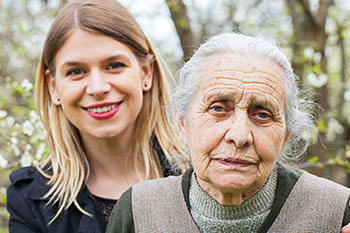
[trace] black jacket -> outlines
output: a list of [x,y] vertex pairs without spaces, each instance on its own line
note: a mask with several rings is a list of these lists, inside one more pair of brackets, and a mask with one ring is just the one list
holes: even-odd
[[[48,204],[48,198],[42,198],[48,192],[50,187],[46,184],[48,180],[40,174],[35,167],[24,167],[14,172],[10,175],[11,184],[7,190],[7,208],[10,214],[9,227],[10,233],[98,233],[104,233],[106,228],[106,224],[104,220],[98,204],[86,187],[83,187],[78,196],[77,200],[84,210],[93,215],[93,218],[83,214],[73,205],[62,213],[54,222],[48,225],[49,221],[54,217],[58,210],[57,205]],[[164,155],[160,155],[164,176],[173,175],[174,173],[170,168],[170,166]]]

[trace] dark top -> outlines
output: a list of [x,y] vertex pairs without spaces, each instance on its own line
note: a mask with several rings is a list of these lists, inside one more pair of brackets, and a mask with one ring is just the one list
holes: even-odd
[[[93,215],[92,217],[83,214],[73,205],[59,215],[55,221],[49,225],[48,224],[55,215],[58,209],[57,205],[48,204],[49,198],[43,198],[50,188],[47,184],[47,179],[41,175],[35,167],[23,167],[11,173],[10,178],[11,184],[7,190],[7,209],[10,214],[9,229],[9,233],[99,233],[104,233],[106,229],[106,223],[98,201],[96,199],[84,185],[77,197],[77,201],[84,210]],[[160,154],[160,159],[163,170],[164,177],[171,175],[178,175],[178,171],[171,171],[169,162],[165,158],[164,154]]]
[[[274,202],[272,206],[269,214],[259,229],[257,233],[263,233],[267,232],[274,222],[288,197],[290,193],[297,181],[300,177],[302,173],[299,171],[292,168],[286,170],[284,166],[278,166],[278,173],[276,193]],[[130,233],[135,232],[134,227],[133,215],[132,210],[132,187],[123,194],[112,212],[110,225],[106,233]],[[190,186],[191,176],[193,172],[193,168],[189,168],[184,174],[182,178],[182,190],[187,207],[188,211],[190,212],[189,192]],[[348,204],[345,212],[343,220],[342,225],[343,226],[350,222],[350,208]]]
[[93,196],[97,201],[103,216],[105,222],[108,223],[110,214],[111,214],[113,208],[117,201],[116,199],[112,199],[104,198],[94,195]]

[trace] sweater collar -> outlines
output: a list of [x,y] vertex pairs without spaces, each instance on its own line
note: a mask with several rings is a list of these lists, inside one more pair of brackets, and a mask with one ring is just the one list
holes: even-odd
[[189,195],[191,208],[193,208],[207,216],[217,219],[229,220],[245,218],[249,216],[256,215],[263,213],[270,209],[273,203],[275,196],[275,192],[277,184],[277,172],[274,167],[267,181],[263,187],[255,194],[250,198],[238,206],[224,206],[219,203],[202,190],[197,181],[194,173],[192,174],[191,181],[190,191]]

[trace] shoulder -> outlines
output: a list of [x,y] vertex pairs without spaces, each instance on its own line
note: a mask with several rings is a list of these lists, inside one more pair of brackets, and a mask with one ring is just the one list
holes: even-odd
[[300,177],[303,173],[304,172],[294,167],[281,163],[277,163],[277,168],[278,176],[279,176],[284,180],[286,180],[296,182]]
[[182,175],[180,176],[169,176],[165,178],[163,178],[148,180],[143,181],[133,186],[133,192],[132,194],[133,198],[141,199],[156,200],[158,195],[163,195],[167,196],[172,193],[178,191],[182,189],[181,187]]
[[134,232],[134,225],[132,207],[132,188],[130,188],[130,189],[123,193],[123,194],[117,202],[116,206],[113,208],[107,227],[106,233],[116,233],[114,232],[129,233]]
[[34,199],[43,199],[43,196],[49,191],[49,187],[47,184],[47,179],[34,167],[23,167],[11,173],[9,178],[10,178],[11,183],[7,191],[12,194],[21,193],[25,198]]
[[10,180],[12,185],[19,185],[22,183],[27,183],[32,181],[35,177],[38,172],[36,168],[34,167],[22,167],[17,170],[13,171],[10,175]]
[[[36,231],[44,232],[46,228],[44,217],[41,212],[41,206],[45,206],[46,200],[45,195],[49,189],[49,186],[45,184],[47,180],[43,177],[35,167],[23,167],[11,173],[10,178],[11,183],[7,190],[7,209],[10,214],[9,226],[10,232],[23,232],[29,229]],[[45,200],[45,202],[37,201],[39,200]]]

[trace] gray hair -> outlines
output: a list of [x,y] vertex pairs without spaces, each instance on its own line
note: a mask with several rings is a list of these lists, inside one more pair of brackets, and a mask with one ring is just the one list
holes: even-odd
[[229,52],[239,54],[255,55],[267,58],[281,66],[285,73],[286,97],[286,111],[287,129],[290,133],[290,139],[286,147],[279,157],[279,160],[295,162],[302,159],[304,154],[312,139],[315,132],[315,121],[311,111],[315,105],[314,102],[308,100],[306,96],[302,97],[298,95],[301,93],[297,85],[298,78],[294,75],[292,67],[284,53],[278,47],[258,38],[243,35],[235,33],[223,33],[213,37],[203,44],[199,48],[192,57],[183,67],[178,73],[179,81],[174,94],[174,102],[178,115],[185,117],[191,107],[192,99],[199,81],[201,71],[206,68],[203,65],[208,57],[212,55],[224,52]]

